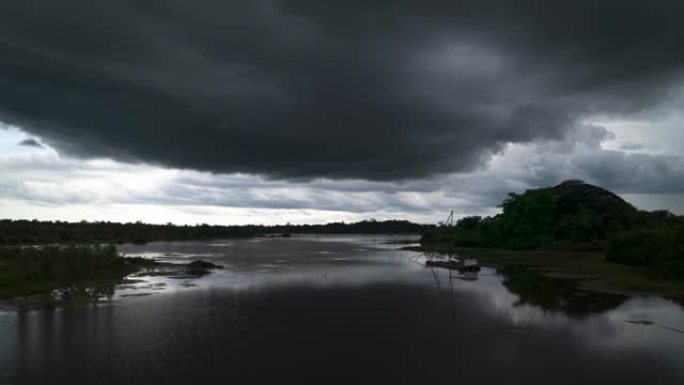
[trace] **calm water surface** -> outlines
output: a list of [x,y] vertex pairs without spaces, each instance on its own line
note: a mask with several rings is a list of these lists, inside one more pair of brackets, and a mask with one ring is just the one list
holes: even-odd
[[[573,290],[569,282],[533,279],[523,271],[507,271],[504,276],[485,268],[474,281],[450,276],[448,271],[424,268],[419,253],[397,250],[399,237],[345,236],[303,236],[214,242],[158,243],[140,246],[127,245],[120,248],[124,253],[177,262],[201,259],[224,265],[225,269],[200,278],[153,276],[105,290],[111,300],[95,305],[49,309],[19,310],[13,302],[0,305],[0,383],[35,384],[113,384],[192,383],[251,384],[257,383],[380,384],[419,384],[442,383],[483,384],[684,384],[684,311],[682,306],[662,298],[628,298],[612,295],[591,295]],[[649,321],[653,324],[632,323],[627,321]]]

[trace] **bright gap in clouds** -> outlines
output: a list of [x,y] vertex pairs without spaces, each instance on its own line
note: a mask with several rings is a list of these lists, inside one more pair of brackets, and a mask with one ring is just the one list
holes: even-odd
[[482,169],[469,173],[439,175],[419,180],[396,182],[317,179],[306,182],[293,182],[265,179],[258,176],[242,174],[219,174],[166,168],[143,164],[130,164],[104,159],[85,160],[63,156],[37,138],[28,135],[18,128],[4,125],[0,129],[0,217],[12,219],[137,221],[155,223],[198,224],[260,224],[348,222],[370,219],[405,219],[422,223],[442,221],[452,208],[457,215],[491,215],[498,212],[496,206],[509,192],[555,184],[565,179],[580,178],[615,190],[638,207],[645,209],[667,209],[684,215],[684,163],[676,150],[683,142],[670,139],[665,146],[654,148],[650,145],[661,134],[663,140],[675,124],[670,119],[654,126],[649,136],[640,136],[638,131],[629,131],[637,123],[605,120],[579,127],[562,140],[533,142],[525,144],[509,144]]

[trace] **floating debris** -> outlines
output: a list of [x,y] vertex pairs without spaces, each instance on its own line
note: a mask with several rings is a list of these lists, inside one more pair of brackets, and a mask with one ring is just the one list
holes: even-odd
[[659,324],[649,320],[626,320],[625,322],[638,325],[647,326],[654,326],[659,327],[663,329],[675,332],[680,334],[684,334],[684,330],[664,325]]
[[466,259],[462,261],[457,259],[450,259],[443,261],[445,260],[438,261],[432,260],[428,260],[425,262],[426,266],[433,267],[438,267],[450,269],[457,270],[461,272],[475,272],[480,271],[481,268],[476,259]]

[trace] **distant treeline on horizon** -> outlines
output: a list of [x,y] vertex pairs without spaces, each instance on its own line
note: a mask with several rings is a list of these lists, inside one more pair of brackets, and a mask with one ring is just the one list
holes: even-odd
[[194,225],[152,224],[141,223],[91,222],[85,221],[75,222],[26,220],[6,220],[0,220],[0,244],[29,244],[97,242],[108,243],[142,243],[169,240],[194,240],[261,236],[273,234],[420,234],[435,226],[418,224],[403,220],[376,221],[372,219],[353,223],[335,222],[325,224],[277,225],[210,225],[206,224]]

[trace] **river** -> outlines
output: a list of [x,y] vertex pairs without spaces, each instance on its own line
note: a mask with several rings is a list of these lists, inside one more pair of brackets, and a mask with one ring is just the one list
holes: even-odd
[[119,246],[119,250],[130,256],[138,255],[176,263],[200,259],[226,267],[199,278],[158,275],[141,276],[103,291],[108,299],[93,305],[21,309],[13,303],[0,304],[0,384],[255,384],[259,383],[328,384],[413,384],[452,383],[475,384],[684,384],[684,308],[665,298],[591,294],[573,290],[569,283],[558,280],[537,281],[519,270],[502,274],[486,267],[475,277],[460,277],[446,270],[425,267],[420,253],[400,250],[401,242],[417,238],[402,236],[344,236],[340,235],[199,242],[175,242]]

